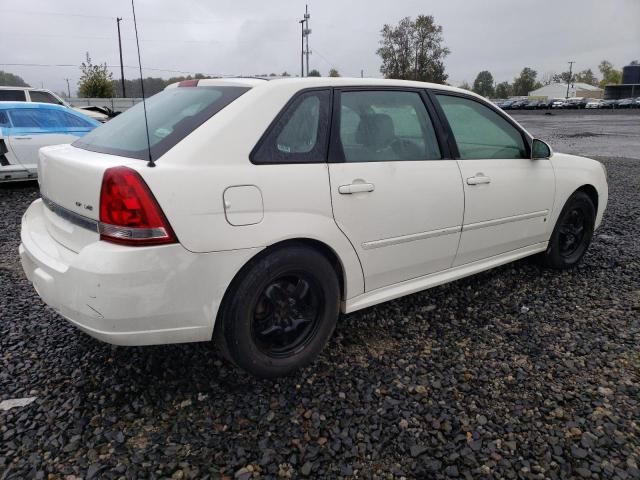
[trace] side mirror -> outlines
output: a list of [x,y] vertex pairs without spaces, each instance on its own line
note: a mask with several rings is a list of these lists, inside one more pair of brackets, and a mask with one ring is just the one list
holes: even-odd
[[531,160],[542,159],[546,159],[552,157],[552,151],[548,144],[541,140],[537,139],[533,139],[531,153]]

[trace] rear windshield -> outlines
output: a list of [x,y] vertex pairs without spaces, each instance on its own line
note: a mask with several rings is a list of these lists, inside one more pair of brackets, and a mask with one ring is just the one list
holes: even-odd
[[[151,154],[154,160],[160,157],[199,126],[248,90],[248,87],[228,86],[217,86],[215,87],[179,87],[167,89],[147,99],[146,104],[151,150]],[[143,105],[139,103],[130,109],[114,118],[72,144],[77,147],[92,151],[145,160],[148,159],[147,142]]]

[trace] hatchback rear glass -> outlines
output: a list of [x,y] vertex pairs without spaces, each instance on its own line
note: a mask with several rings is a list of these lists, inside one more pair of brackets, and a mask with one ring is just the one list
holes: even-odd
[[[247,91],[249,87],[229,86],[217,86],[213,87],[179,87],[167,89],[147,99],[146,104],[152,158],[156,160],[207,120]],[[148,151],[143,104],[139,103],[133,107],[102,125],[72,144],[86,150],[144,160],[148,159]]]

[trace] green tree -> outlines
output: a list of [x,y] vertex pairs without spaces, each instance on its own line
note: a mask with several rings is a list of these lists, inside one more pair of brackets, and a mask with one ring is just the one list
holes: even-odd
[[573,75],[572,76],[569,71],[566,71],[559,74],[554,75],[553,80],[553,82],[566,84],[570,82],[572,77],[574,80],[572,81],[575,81],[575,74]]
[[555,72],[550,71],[543,74],[541,79],[541,83],[544,85],[549,85],[555,81],[554,79],[556,76]]
[[593,86],[597,86],[599,82],[593,71],[589,68],[582,71],[576,74],[574,78],[574,81],[588,84]]
[[328,76],[331,77],[339,77],[341,76],[338,71],[338,70],[334,68],[330,68]]
[[640,61],[638,60],[633,60],[628,64],[631,65],[640,65]]
[[286,71],[284,71],[281,75],[281,77],[290,77],[291,75]]
[[78,83],[79,87],[78,92],[80,97],[97,98],[110,98],[114,96],[114,87],[112,81],[112,74],[108,70],[106,63],[97,65],[92,63],[89,53],[86,51],[86,61],[81,63],[81,68],[82,74]]
[[497,98],[501,98],[505,99],[512,95],[512,86],[507,81],[503,81],[503,82],[497,84],[495,90],[495,94]]
[[30,85],[25,82],[20,76],[7,72],[0,70],[0,85],[7,86],[30,87]]
[[472,89],[471,85],[465,80],[460,84],[458,88],[459,88],[471,91]]
[[600,83],[600,87],[604,88],[608,84],[617,84],[621,83],[622,76],[621,71],[614,68],[612,63],[604,59],[599,65],[599,70],[603,77]]
[[310,70],[307,76],[310,77],[321,77],[321,76],[320,72],[316,69]]
[[524,67],[519,76],[514,79],[513,86],[513,94],[517,96],[527,96],[529,92],[535,89],[537,85],[536,79],[537,75],[536,71],[528,67]]
[[443,45],[443,38],[442,27],[436,24],[433,15],[420,15],[414,20],[406,16],[396,26],[385,24],[381,30],[380,46],[376,53],[381,57],[382,63],[380,71],[386,78],[409,79],[439,83],[445,83],[448,76],[445,72],[444,59],[451,51]]
[[492,74],[488,71],[481,71],[477,76],[474,82],[473,87],[473,91],[478,94],[483,96],[489,98],[493,97],[495,93],[494,86],[494,82]]

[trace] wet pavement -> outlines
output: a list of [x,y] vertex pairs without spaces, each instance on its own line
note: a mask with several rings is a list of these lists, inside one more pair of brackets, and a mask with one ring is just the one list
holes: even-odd
[[554,112],[550,114],[543,112],[507,112],[532,134],[548,142],[555,151],[588,156],[617,157],[640,159],[640,109],[628,112],[612,111],[582,112],[578,111]]

